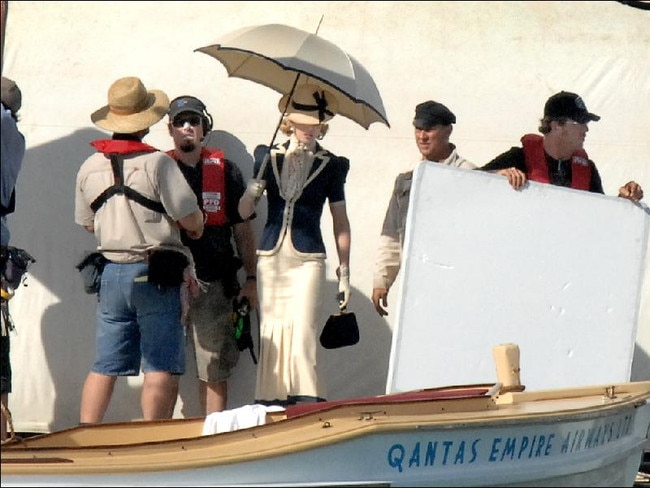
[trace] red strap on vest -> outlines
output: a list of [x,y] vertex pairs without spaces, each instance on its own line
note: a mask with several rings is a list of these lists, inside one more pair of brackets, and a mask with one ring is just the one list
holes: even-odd
[[[527,169],[527,176],[529,180],[544,183],[550,183],[550,179],[549,172],[543,145],[543,137],[536,134],[526,134],[521,139],[525,157],[525,161]],[[571,188],[589,191],[591,178],[591,168],[588,161],[587,153],[583,150],[578,150],[572,154],[571,161],[571,167],[572,175]]]
[[102,140],[96,140],[91,142],[90,145],[96,148],[100,152],[106,154],[110,153],[123,154],[128,154],[136,152],[154,152],[159,150],[145,143],[131,140],[122,140],[104,139]]
[[[211,149],[203,148],[201,152],[202,170],[202,208],[204,215],[205,225],[224,226],[228,221],[225,208],[226,203],[225,196],[225,170],[224,153],[218,149]],[[178,160],[175,150],[171,150],[166,153],[176,160]]]

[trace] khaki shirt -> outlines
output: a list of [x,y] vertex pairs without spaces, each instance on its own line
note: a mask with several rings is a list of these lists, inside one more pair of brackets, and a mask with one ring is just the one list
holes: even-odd
[[82,165],[77,174],[75,196],[75,222],[81,226],[93,225],[99,249],[110,261],[122,263],[143,261],[146,251],[154,247],[161,247],[182,251],[191,260],[191,253],[182,243],[177,221],[199,210],[197,198],[174,160],[162,152],[124,154],[124,183],[151,199],[161,202],[168,214],[162,214],[147,208],[121,195],[115,195],[108,199],[95,215],[90,206],[94,199],[114,183],[114,179],[110,159],[101,152],[90,156]]
[[[400,174],[396,177],[393,190],[386,213],[381,232],[373,277],[373,288],[381,288],[390,289],[394,282],[400,269],[402,251],[406,227],[407,213],[413,174],[413,170]],[[442,161],[438,161],[439,164],[468,169],[475,169],[477,166],[459,155],[454,147],[449,157]]]

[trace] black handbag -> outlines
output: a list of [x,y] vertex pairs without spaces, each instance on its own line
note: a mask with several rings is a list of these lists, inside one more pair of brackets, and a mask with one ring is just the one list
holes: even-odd
[[357,320],[355,314],[344,309],[339,314],[331,315],[326,322],[319,339],[321,345],[326,349],[333,349],[350,346],[357,344],[360,338]]

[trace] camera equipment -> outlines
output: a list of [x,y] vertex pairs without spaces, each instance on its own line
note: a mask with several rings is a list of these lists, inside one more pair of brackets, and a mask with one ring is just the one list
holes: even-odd
[[254,346],[251,333],[250,316],[250,304],[247,297],[243,297],[239,302],[235,296],[232,303],[233,308],[232,315],[234,328],[233,333],[236,340],[239,351],[249,349],[253,362],[257,365],[257,359],[254,352]]

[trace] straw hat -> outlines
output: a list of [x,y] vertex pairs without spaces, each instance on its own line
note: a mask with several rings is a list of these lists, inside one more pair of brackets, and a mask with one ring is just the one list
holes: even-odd
[[140,79],[136,77],[124,77],[114,82],[108,90],[108,104],[93,113],[90,118],[94,124],[103,129],[118,133],[134,133],[149,128],[163,118],[168,111],[169,99],[163,91],[157,90],[147,90]]
[[287,107],[288,95],[284,95],[279,101],[278,108],[282,112],[286,109],[285,114],[288,119],[293,122],[299,124],[317,125],[328,121],[336,115],[338,108],[338,102],[333,94],[329,91],[313,84],[304,84],[295,88],[291,101]]

